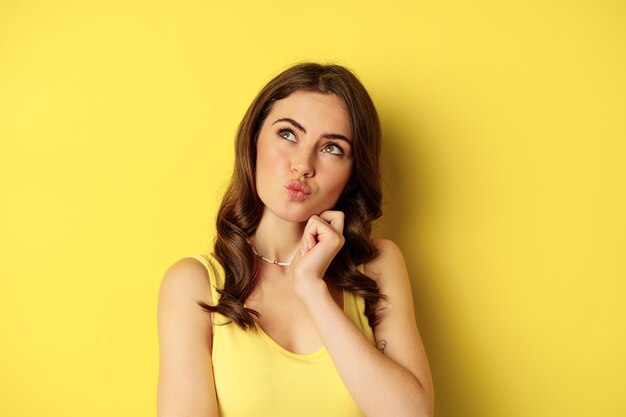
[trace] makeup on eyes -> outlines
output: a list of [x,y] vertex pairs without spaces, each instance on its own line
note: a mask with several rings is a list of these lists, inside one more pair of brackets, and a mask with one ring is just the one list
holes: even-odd
[[[339,149],[341,153],[329,152],[327,152],[337,156],[344,156],[346,153],[343,147],[333,142],[329,142],[324,145],[322,149],[324,149],[328,147],[329,146],[333,146]],[[284,132],[288,132],[295,136],[296,136],[295,132],[289,128],[278,128],[280,129],[276,130],[276,134],[281,137],[281,138],[289,141],[294,142],[293,140],[287,139],[282,135]]]
[[[351,146],[352,144],[350,139],[343,135],[334,133],[326,133],[321,135],[322,138],[332,139],[345,141]],[[306,129],[299,123],[293,119],[289,118],[280,118],[274,121],[272,125],[282,121],[286,122],[291,124],[306,134]]]

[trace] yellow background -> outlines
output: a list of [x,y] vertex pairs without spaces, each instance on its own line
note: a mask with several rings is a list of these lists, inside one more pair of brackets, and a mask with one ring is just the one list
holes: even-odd
[[181,257],[204,251],[212,241],[216,208],[233,165],[233,139],[236,127],[255,94],[269,79],[293,63],[305,60],[342,63],[354,70],[369,90],[379,110],[384,132],[385,215],[376,225],[376,236],[394,239],[404,252],[412,279],[417,318],[436,382],[436,417],[626,416],[625,190],[626,88],[626,3],[622,1],[454,1],[316,2],[86,1],[0,1],[0,416],[155,416],[158,361],[156,306],[159,282],[166,268]]

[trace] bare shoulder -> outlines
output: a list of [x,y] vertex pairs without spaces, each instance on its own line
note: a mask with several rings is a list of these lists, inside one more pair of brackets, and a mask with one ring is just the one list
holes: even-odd
[[211,355],[211,317],[196,303],[201,300],[207,302],[210,296],[210,286],[206,269],[199,261],[192,258],[183,258],[172,264],[164,273],[159,291],[157,316],[159,347],[159,372],[157,396],[157,416],[188,415],[217,415],[217,404],[213,379]]
[[379,250],[380,252],[379,256],[375,259],[381,258],[379,257],[387,258],[391,256],[403,256],[399,247],[395,242],[390,239],[384,238],[380,239],[373,239],[373,242]]
[[405,265],[404,257],[401,250],[395,242],[389,239],[384,238],[380,239],[373,239],[373,242],[379,252],[377,256],[369,262],[364,265],[364,273],[374,280],[376,280],[379,286],[387,283],[381,282],[383,276],[394,276],[394,274],[389,274],[388,272],[392,271],[400,266],[401,267]]
[[[207,270],[198,260],[191,258],[182,258],[169,266],[162,277],[158,297],[157,315],[159,330],[169,328],[168,323],[184,320],[185,323],[192,324],[197,328],[201,329],[210,336],[212,327],[212,317],[203,310],[196,302],[203,301],[208,304],[212,304],[210,299],[211,289]],[[164,334],[173,334],[164,330]]]
[[[404,256],[398,245],[394,241],[384,238],[382,239],[373,239],[374,244],[378,250],[378,255],[369,262],[364,265],[364,274],[376,281],[380,291],[386,298],[379,301],[381,308],[386,309],[392,305],[405,305],[401,308],[405,308],[412,311],[413,308],[411,296],[411,285]],[[388,312],[384,311],[380,313],[383,319],[387,316]]]
[[[162,278],[157,307],[157,325],[159,333],[167,337],[181,337],[177,333],[184,329],[175,323],[183,322],[197,330],[201,330],[204,335],[202,339],[210,341],[212,331],[212,316],[208,314],[197,304],[199,300],[211,305],[211,287],[207,270],[198,260],[191,258],[182,258],[168,268]],[[193,334],[192,339],[197,336]]]
[[182,296],[188,296],[196,298],[205,298],[210,292],[210,283],[207,270],[198,260],[191,258],[181,258],[168,267],[161,281],[160,293]]

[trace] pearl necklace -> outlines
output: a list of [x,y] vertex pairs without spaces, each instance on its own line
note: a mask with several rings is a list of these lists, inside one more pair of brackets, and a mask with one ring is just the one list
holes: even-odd
[[287,266],[291,265],[291,262],[280,262],[277,260],[272,260],[265,257],[257,253],[257,252],[252,241],[248,239],[248,241],[255,255],[262,259],[263,261],[276,265],[283,266]]

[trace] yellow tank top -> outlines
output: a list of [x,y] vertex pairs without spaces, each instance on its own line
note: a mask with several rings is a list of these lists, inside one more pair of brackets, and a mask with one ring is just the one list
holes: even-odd
[[[256,325],[256,330],[243,330],[233,323],[214,326],[212,357],[214,377],[220,417],[349,417],[364,416],[346,388],[325,346],[310,354],[296,354],[285,349],[264,332],[260,326]],[[364,299],[344,290],[343,295],[344,312],[363,333],[371,343],[375,343],[374,335],[364,314]],[[215,306],[220,298],[215,288],[223,289],[224,271],[220,263],[210,254],[188,256],[199,261],[207,268],[211,287],[211,301]],[[215,324],[228,322],[228,318],[215,312],[214,319]],[[358,268],[362,273],[362,265]]]

